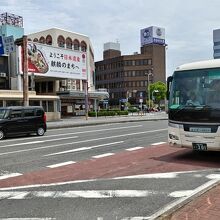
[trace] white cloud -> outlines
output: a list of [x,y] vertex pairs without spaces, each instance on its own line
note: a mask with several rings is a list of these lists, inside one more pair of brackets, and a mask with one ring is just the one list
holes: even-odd
[[25,33],[29,33],[53,27],[58,27],[72,31],[88,35],[91,39],[95,52],[95,59],[98,60],[102,59],[103,46],[104,42],[120,40],[122,54],[130,54],[136,51],[140,51],[140,29],[154,25],[166,28],[166,42],[168,43],[167,58],[167,74],[171,74],[175,67],[185,62],[189,62],[202,59],[211,59],[213,54],[212,37],[212,33],[213,29],[220,28],[220,15],[219,11],[220,3],[218,0],[212,0],[211,2],[207,0],[159,0],[155,1],[151,0],[110,0],[106,1],[100,0],[86,0],[82,1],[78,0],[64,0],[60,1],[50,0],[45,1],[41,0],[1,0],[1,4],[0,13],[8,12],[23,16],[24,22]]

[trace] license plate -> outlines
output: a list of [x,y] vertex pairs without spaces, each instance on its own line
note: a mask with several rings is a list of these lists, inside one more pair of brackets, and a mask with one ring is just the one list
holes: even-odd
[[207,144],[201,143],[194,143],[192,144],[193,146],[193,150],[203,151],[207,151]]
[[190,126],[189,131],[192,132],[207,133],[211,133],[211,128],[205,127],[191,127]]

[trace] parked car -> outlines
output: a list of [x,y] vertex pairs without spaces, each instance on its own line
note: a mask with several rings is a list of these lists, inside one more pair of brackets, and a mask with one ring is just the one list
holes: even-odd
[[20,106],[11,106],[9,107],[0,107],[0,140],[7,136],[26,135],[33,133],[35,133],[39,136],[43,136],[47,129],[46,120],[46,115],[42,107],[40,106],[30,106],[26,107]]

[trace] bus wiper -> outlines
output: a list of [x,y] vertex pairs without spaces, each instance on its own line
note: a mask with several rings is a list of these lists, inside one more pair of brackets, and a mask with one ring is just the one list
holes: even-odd
[[203,109],[203,106],[189,105],[181,105],[176,108],[174,109],[171,108],[171,110],[175,110],[173,111],[173,115],[175,115],[185,110],[190,110],[194,109],[192,110],[198,109],[199,110]]

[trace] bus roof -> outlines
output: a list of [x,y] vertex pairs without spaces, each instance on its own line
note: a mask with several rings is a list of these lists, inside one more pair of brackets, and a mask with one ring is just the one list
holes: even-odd
[[211,59],[213,60],[208,60],[195,62],[184,64],[177,67],[175,71],[180,71],[187,70],[198,69],[215,68],[219,67],[220,69],[220,59]]

